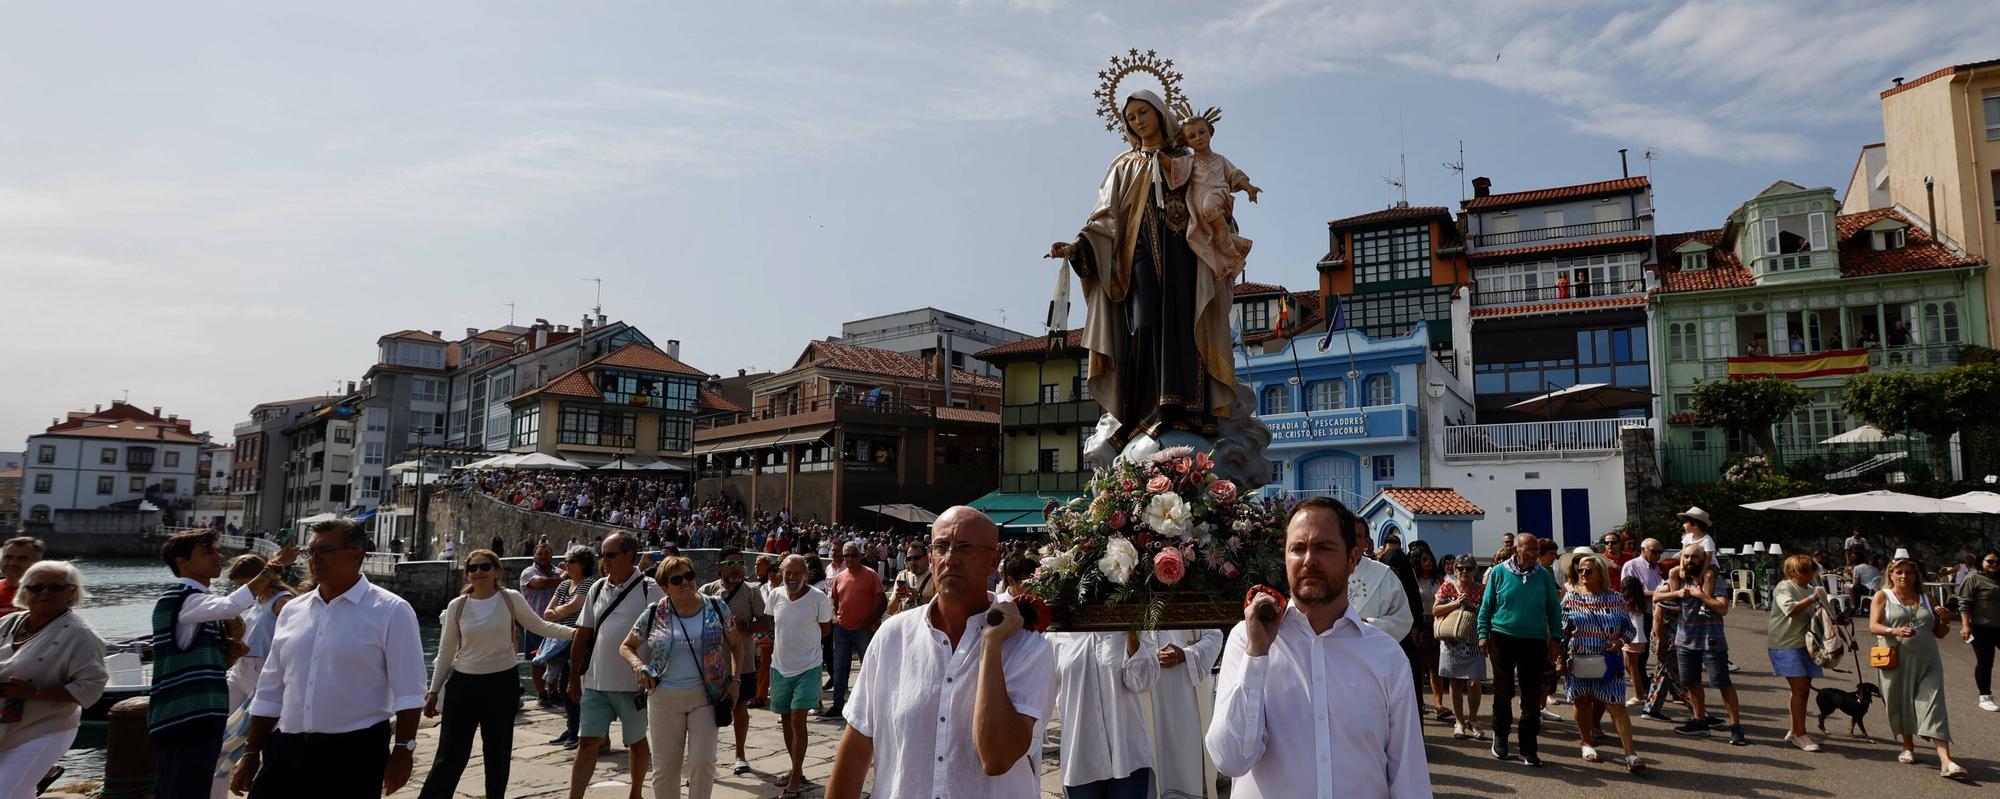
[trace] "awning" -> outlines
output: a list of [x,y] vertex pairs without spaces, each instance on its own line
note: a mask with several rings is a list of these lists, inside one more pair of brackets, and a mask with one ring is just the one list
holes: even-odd
[[1004,528],[1025,528],[1046,526],[1046,517],[1041,510],[1022,512],[1005,512],[991,517],[997,526]]
[[788,433],[779,432],[721,442],[696,446],[694,454],[699,455],[764,448],[775,444]]
[[904,503],[863,506],[862,509],[870,511],[903,521],[917,523],[928,523],[933,522],[938,518],[938,514],[912,504]]
[[831,425],[797,430],[785,434],[776,441],[774,445],[784,445],[814,441],[821,439],[832,431]]

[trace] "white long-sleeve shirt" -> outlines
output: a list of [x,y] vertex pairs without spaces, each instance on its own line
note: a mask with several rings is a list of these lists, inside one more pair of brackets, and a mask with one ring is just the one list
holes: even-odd
[[1236,779],[1231,795],[1237,799],[1428,797],[1432,794],[1409,665],[1395,639],[1367,624],[1353,606],[1324,633],[1315,633],[1303,613],[1294,606],[1283,613],[1276,638],[1265,656],[1248,657],[1246,631],[1240,622],[1229,634],[1218,679],[1217,706],[1204,741],[1218,771]]
[[1392,640],[1399,642],[1410,633],[1415,620],[1409,600],[1399,580],[1390,568],[1371,558],[1362,558],[1348,578],[1348,601],[1365,622],[1388,634]]
[[1066,786],[1080,786],[1099,781],[1120,778],[1155,765],[1151,734],[1142,705],[1160,678],[1156,647],[1141,645],[1135,653],[1127,655],[1127,633],[1117,632],[1053,633],[1046,636],[1054,649],[1059,686],[1057,704],[1062,716],[1061,757],[1062,783]]
[[517,622],[530,632],[548,639],[572,640],[575,634],[574,628],[546,621],[536,614],[525,597],[510,589],[503,589],[484,600],[463,596],[454,598],[440,616],[442,630],[430,684],[431,692],[440,691],[452,672],[480,675],[515,669],[518,659],[513,623]]
[[209,593],[209,587],[189,578],[181,577],[177,582],[195,589],[200,593],[191,594],[184,600],[176,619],[175,638],[177,646],[183,650],[191,645],[200,625],[204,623],[238,617],[256,604],[255,597],[247,585],[239,587],[225,597]]
[[290,601],[279,618],[271,649],[260,674],[250,712],[256,716],[277,718],[280,733],[340,733],[364,729],[390,719],[394,713],[423,707],[426,681],[416,614],[406,601],[362,577],[349,590],[327,602],[317,590]]

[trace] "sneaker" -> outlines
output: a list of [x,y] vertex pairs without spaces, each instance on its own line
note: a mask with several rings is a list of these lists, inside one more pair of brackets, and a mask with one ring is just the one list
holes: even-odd
[[1523,754],[1520,759],[1522,763],[1528,766],[1537,768],[1542,767],[1543,763],[1536,754]]
[[1732,661],[1727,664],[1727,671],[1730,673],[1736,673],[1740,671],[1740,667]]
[[1673,723],[1673,718],[1665,714],[1658,707],[1648,707],[1639,714],[1643,717],[1662,722]]
[[1543,719],[1547,720],[1560,722],[1565,720],[1563,716],[1549,709],[1545,708],[1539,711]]
[[1711,715],[1704,717],[1701,721],[1704,725],[1712,729],[1725,726],[1727,722],[1722,718]]
[[1795,736],[1787,735],[1785,739],[1800,749],[1807,752],[1819,752],[1823,747],[1808,735],[1801,735]]
[[1710,734],[1709,727],[1697,720],[1686,723],[1673,729],[1675,733],[1686,736],[1699,737],[1705,737]]
[[734,766],[733,773],[736,775],[742,775],[750,773],[752,769],[751,765],[745,760],[737,760]]
[[1639,757],[1634,755],[1623,758],[1623,762],[1629,773],[1639,773],[1645,769],[1645,762]]
[[579,740],[574,738],[565,740],[562,744],[562,748],[566,750],[576,750],[579,745]]
[[1977,705],[1980,710],[1990,712],[2000,712],[2000,705],[1996,705],[1991,695],[1981,695],[1978,700]]
[[1730,744],[1737,746],[1748,746],[1749,744],[1740,725],[1733,725],[1729,727],[1730,737]]
[[1642,700],[1637,697],[1633,697],[1626,700],[1625,704],[1628,708],[1641,706]]
[[1454,723],[1453,728],[1453,738],[1462,740],[1469,737],[1462,723]]

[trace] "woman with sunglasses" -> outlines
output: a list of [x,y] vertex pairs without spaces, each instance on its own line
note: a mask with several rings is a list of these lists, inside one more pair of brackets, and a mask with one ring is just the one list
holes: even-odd
[[[1439,641],[1438,676],[1448,683],[1450,690],[1454,738],[1487,740],[1478,723],[1481,706],[1482,681],[1486,678],[1486,660],[1479,649],[1476,637],[1468,636],[1461,641]],[[1471,554],[1451,559],[1451,567],[1437,589],[1431,608],[1433,618],[1444,619],[1463,609],[1476,617],[1484,592],[1476,560]],[[1469,695],[1469,714],[1466,702]]]
[[458,783],[469,760],[474,732],[481,737],[485,764],[485,796],[489,799],[505,799],[512,752],[514,719],[522,701],[515,624],[547,639],[571,640],[575,629],[543,620],[519,592],[501,587],[500,557],[490,549],[476,549],[468,554],[464,566],[468,584],[441,614],[442,630],[430,688],[425,698],[424,716],[434,718],[440,716],[440,692],[444,695],[438,747],[419,799],[448,799],[457,793]]
[[734,707],[739,686],[734,658],[739,646],[737,626],[727,604],[698,592],[693,562],[688,557],[672,556],[661,561],[654,576],[667,595],[642,613],[619,651],[637,676],[646,707],[648,736],[653,754],[653,794],[656,799],[679,798],[685,773],[691,799],[708,799],[713,786],[718,741],[717,707],[726,715]]
[[71,610],[89,596],[84,590],[80,571],[66,561],[41,561],[29,566],[19,579],[13,607],[23,610],[0,619],[0,698],[0,722],[5,722],[5,733],[0,735],[0,799],[31,799],[38,795],[38,783],[73,742],[80,726],[82,708],[96,703],[105,688],[104,645],[94,631]]
[[1624,672],[1623,645],[1636,635],[1624,595],[1617,590],[1611,580],[1612,567],[1608,558],[1584,548],[1564,556],[1559,568],[1570,590],[1562,600],[1563,623],[1567,647],[1566,656],[1558,661],[1558,670],[1565,676],[1568,698],[1575,710],[1575,719],[1581,739],[1581,757],[1587,762],[1601,762],[1594,745],[1595,722],[1600,708],[1612,717],[1624,751],[1622,762],[1629,772],[1639,772],[1646,766],[1635,750],[1626,702],[1627,684]]
[[[578,547],[568,552],[558,564],[566,577],[559,584],[543,618],[574,630],[589,589],[598,581],[596,553]],[[547,665],[545,680],[549,686],[566,686],[570,675],[569,640],[546,641],[534,659]],[[565,712],[565,731],[548,744],[574,750],[579,746],[580,705],[569,698],[567,690],[554,690]]]
[[1878,637],[1876,645],[1891,648],[1895,655],[1892,667],[1878,669],[1878,679],[1892,733],[1900,738],[1902,750],[1897,759],[1902,764],[1915,764],[1914,738],[1918,736],[1931,740],[1940,761],[1940,777],[1965,778],[1968,770],[1953,761],[1941,654],[1937,642],[1949,632],[1949,615],[1934,608],[1922,588],[1923,572],[1915,560],[1900,557],[1885,570],[1885,587],[1875,595],[1870,609],[1869,630]]
[[1767,630],[1768,650],[1774,675],[1786,679],[1789,689],[1789,725],[1786,740],[1805,752],[1820,752],[1822,746],[1806,732],[1807,703],[1813,693],[1812,680],[1825,675],[1808,650],[1807,640],[1813,612],[1825,602],[1824,588],[1817,585],[1818,571],[1816,562],[1809,555],[1793,554],[1783,561],[1782,567],[1785,578],[1774,587]]

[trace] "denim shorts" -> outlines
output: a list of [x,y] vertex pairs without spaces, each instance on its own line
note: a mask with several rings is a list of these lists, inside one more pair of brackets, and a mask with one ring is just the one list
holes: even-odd
[[624,744],[628,747],[647,738],[647,720],[645,711],[637,706],[635,692],[583,690],[580,704],[579,737],[608,738],[611,721],[615,718],[620,724]]
[[1809,655],[1805,648],[1795,648],[1791,649],[1768,649],[1774,675],[1785,678],[1804,677],[1817,679],[1824,676],[1822,669]]
[[1709,686],[1719,689],[1732,688],[1728,664],[1728,651],[1724,649],[1698,650],[1676,648],[1680,682],[1684,687],[1699,684],[1705,669],[1707,673]]

